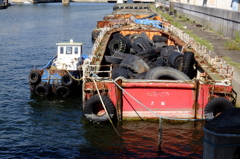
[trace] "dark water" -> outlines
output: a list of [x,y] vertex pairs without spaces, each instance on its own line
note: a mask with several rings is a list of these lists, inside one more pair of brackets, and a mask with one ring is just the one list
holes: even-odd
[[72,40],[84,43],[83,52],[87,54],[91,49],[92,45],[91,38],[91,31],[95,28],[97,20],[102,20],[104,15],[111,13],[113,4],[97,3],[73,3],[69,6],[64,6],[60,3],[48,4],[20,5],[10,7],[5,10],[0,10],[0,158],[110,158],[202,158],[202,140],[203,134],[201,122],[196,123],[192,122],[184,123],[163,123],[163,140],[161,154],[158,148],[158,122],[141,121],[117,123],[116,127],[121,136],[118,136],[111,125],[91,124],[86,121],[83,115],[81,103],[81,95],[65,99],[59,99],[54,97],[46,98],[42,98],[35,96],[31,96],[29,89],[28,80],[29,70],[35,66],[40,68],[52,57],[56,54],[56,47],[54,43]]

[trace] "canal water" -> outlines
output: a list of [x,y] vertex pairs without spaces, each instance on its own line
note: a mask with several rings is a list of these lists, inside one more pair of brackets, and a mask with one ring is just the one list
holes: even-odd
[[163,140],[160,151],[158,143],[158,131],[159,125],[158,121],[126,121],[115,124],[117,133],[110,124],[93,124],[86,121],[82,110],[81,95],[76,95],[72,97],[59,99],[55,97],[43,98],[29,94],[28,75],[31,68],[40,68],[46,64],[46,62],[56,54],[56,47],[55,43],[68,41],[72,39],[77,42],[84,42],[83,49],[84,54],[88,54],[91,50],[92,45],[91,36],[91,31],[95,28],[97,20],[102,20],[104,15],[111,13],[114,4],[100,3],[72,3],[68,6],[64,6],[60,3],[53,3],[51,4],[29,4],[12,6],[5,10],[0,10],[0,158],[91,158],[202,158],[203,132],[202,128],[204,123],[200,122],[183,122],[179,123],[166,121],[163,124]]

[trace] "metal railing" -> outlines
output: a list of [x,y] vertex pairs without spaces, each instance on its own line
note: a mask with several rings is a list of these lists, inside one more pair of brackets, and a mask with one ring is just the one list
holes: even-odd
[[[189,44],[189,46],[202,58],[207,62],[222,76],[226,78],[231,79],[233,75],[234,67],[227,64],[225,60],[222,59],[222,57],[216,56],[216,54],[212,51],[208,49],[204,46],[199,43],[200,42],[193,41],[193,38],[188,35],[181,30],[171,25],[169,27],[169,31],[170,31],[177,36],[183,41],[187,44],[188,42]],[[214,56],[216,57],[213,57]]]

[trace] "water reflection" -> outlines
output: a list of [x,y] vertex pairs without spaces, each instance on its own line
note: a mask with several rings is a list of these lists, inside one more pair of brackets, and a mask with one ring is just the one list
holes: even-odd
[[118,158],[202,158],[202,150],[203,141],[202,143],[203,132],[202,128],[204,124],[203,122],[189,122],[175,123],[167,121],[163,121],[163,129],[162,133],[163,141],[161,145],[161,151],[159,148],[159,138],[158,134],[159,130],[159,125],[158,121],[123,121],[122,123],[118,123],[115,125],[117,130],[121,135],[119,137],[110,124],[92,124],[85,121],[84,127],[85,131],[84,136],[87,142],[85,146],[80,148],[81,157],[94,158],[96,157],[101,158],[111,157]]

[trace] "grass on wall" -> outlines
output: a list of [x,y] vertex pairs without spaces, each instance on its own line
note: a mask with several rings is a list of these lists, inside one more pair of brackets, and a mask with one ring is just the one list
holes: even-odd
[[[212,50],[213,50],[212,44],[208,41],[204,39],[201,38],[190,31],[184,28],[182,24],[175,19],[170,15],[161,11],[157,8],[152,5],[149,6],[164,18],[164,19],[170,22],[170,24],[182,30],[184,30],[184,32],[188,34],[188,35],[194,39],[194,41],[201,43],[199,44],[205,46],[207,49]],[[180,20],[188,21],[191,22],[191,20],[184,16],[182,16],[181,15]]]

